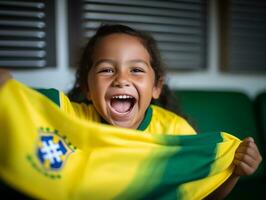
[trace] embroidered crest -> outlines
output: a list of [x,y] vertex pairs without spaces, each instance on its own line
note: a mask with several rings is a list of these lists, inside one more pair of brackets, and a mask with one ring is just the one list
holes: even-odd
[[74,150],[70,143],[66,141],[66,137],[64,137],[60,136],[57,130],[52,131],[48,128],[40,128],[39,131],[39,137],[37,145],[37,157],[41,164],[44,168],[46,170],[59,170],[63,165],[66,162],[67,158]]

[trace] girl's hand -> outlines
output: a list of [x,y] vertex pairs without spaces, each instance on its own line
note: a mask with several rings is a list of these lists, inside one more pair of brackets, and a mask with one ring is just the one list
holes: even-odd
[[8,80],[12,78],[12,77],[9,71],[4,69],[0,69],[0,87],[4,85],[4,83],[8,81]]
[[252,137],[248,137],[244,139],[237,149],[235,154],[234,161],[233,161],[235,165],[234,174],[236,176],[247,176],[252,174],[255,172],[262,160],[262,158],[256,144],[255,143],[253,138]]

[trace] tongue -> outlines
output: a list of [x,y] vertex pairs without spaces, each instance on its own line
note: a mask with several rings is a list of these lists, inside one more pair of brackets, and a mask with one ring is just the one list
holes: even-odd
[[123,113],[124,113],[130,110],[131,104],[132,103],[128,100],[115,100],[117,99],[113,100],[112,99],[111,104],[112,108],[118,112]]

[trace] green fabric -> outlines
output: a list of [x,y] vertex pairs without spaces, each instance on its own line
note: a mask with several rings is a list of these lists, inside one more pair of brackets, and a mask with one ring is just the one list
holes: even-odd
[[150,123],[152,116],[152,107],[151,109],[150,105],[146,111],[145,116],[141,123],[137,129],[138,130],[144,131],[146,129]]
[[[180,186],[184,182],[188,182],[192,181],[196,179],[201,179],[210,175],[211,170],[211,166],[206,163],[212,163],[212,158],[216,156],[217,150],[217,146],[214,144],[223,142],[223,138],[221,134],[213,133],[203,133],[205,134],[200,134],[193,138],[191,135],[185,135],[181,137],[177,137],[173,135],[168,135],[166,138],[165,135],[154,135],[158,141],[161,141],[163,145],[167,145],[172,146],[172,152],[179,152],[168,156],[161,154],[162,158],[161,162],[148,162],[142,166],[142,170],[139,172],[141,175],[143,169],[148,169],[149,173],[154,174],[154,179],[156,174],[162,169],[164,169],[164,172],[159,180],[153,185],[148,193],[138,194],[138,196],[134,196],[135,199],[158,199],[159,196],[161,200],[165,200],[182,199],[184,195],[181,190],[176,189],[176,185]],[[140,183],[144,183],[143,176],[141,176],[136,178],[128,188],[129,191],[136,191],[136,185],[139,185]],[[120,195],[115,199],[133,199],[126,191]],[[188,144],[188,140],[190,144],[191,144],[188,149],[182,148],[175,148],[175,144],[178,143],[182,146]],[[196,143],[201,146],[202,146],[201,150],[195,153],[196,148],[192,144]],[[199,160],[198,157],[204,155],[205,155],[205,158]],[[198,168],[201,168],[200,172],[196,173],[191,173],[192,172],[196,172]],[[157,168],[152,168],[153,164]],[[166,163],[162,162],[165,158]],[[208,141],[208,145],[206,145],[206,141]],[[191,152],[195,152],[192,156]],[[159,152],[157,152],[156,155],[157,157]],[[147,187],[146,183],[146,185],[142,187]],[[145,173],[142,174],[145,176]],[[186,175],[190,174],[190,176]]]
[[57,105],[60,107],[60,94],[58,90],[52,88],[50,89],[44,89],[36,88],[34,89],[50,99],[52,101]]
[[[211,162],[209,158],[215,155],[217,150],[215,145],[210,145],[208,149],[207,148],[203,150],[198,154],[208,155],[210,157],[205,159],[200,160],[196,159],[198,155],[195,154],[193,159],[188,159],[187,152],[182,149],[180,150],[178,155],[175,155],[169,158],[165,168],[166,168],[165,172],[162,177],[163,182],[175,182],[171,179],[178,176],[180,178],[176,182],[177,185],[180,185],[183,181],[186,182],[192,181],[192,179],[199,179],[208,176],[211,171],[211,167],[205,164]],[[143,199],[155,199],[162,191],[166,191],[167,195],[160,200],[175,199],[181,199],[183,194],[180,190],[177,191],[173,190],[173,186],[167,185],[167,186],[158,183],[157,187],[152,190],[152,192]],[[219,143],[223,141],[222,137],[218,134],[210,134],[208,138],[206,134],[200,134],[196,140],[203,145],[206,145],[206,140],[209,143]],[[205,166],[203,165],[207,166],[199,172],[201,173],[193,174],[190,178],[184,174],[189,173],[188,169],[189,169],[192,165],[195,169],[200,166]],[[173,138],[167,138],[166,144],[173,144],[176,140]],[[185,144],[186,139],[190,136],[185,136],[179,140],[180,144]],[[182,173],[175,169],[177,165],[182,169]],[[176,158],[181,157],[182,157],[182,160]]]

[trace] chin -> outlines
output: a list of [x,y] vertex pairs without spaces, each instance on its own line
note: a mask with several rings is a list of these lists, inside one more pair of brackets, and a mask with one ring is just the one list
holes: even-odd
[[117,127],[126,128],[131,129],[137,129],[137,127],[135,128],[134,125],[129,122],[114,122],[111,124]]

